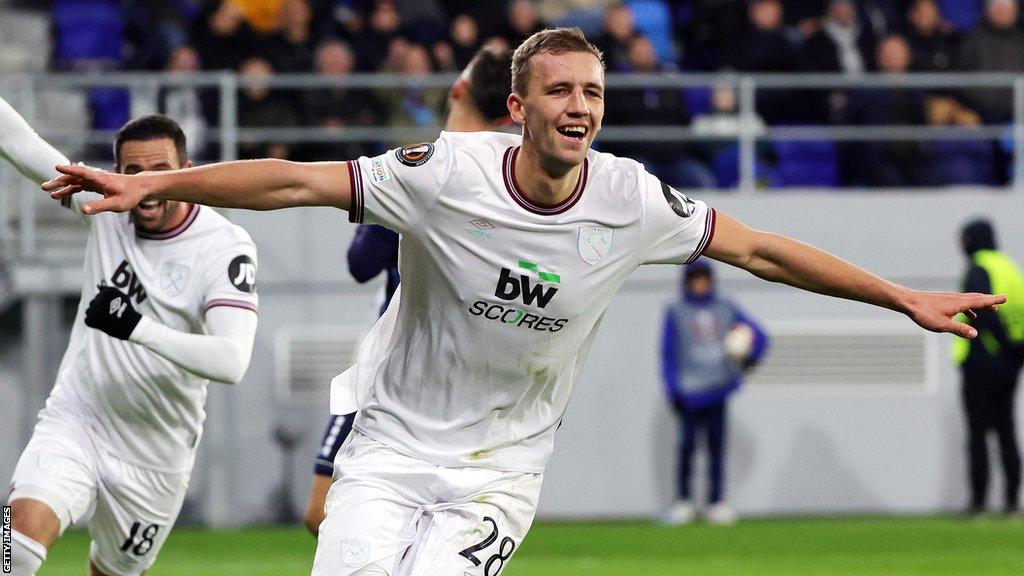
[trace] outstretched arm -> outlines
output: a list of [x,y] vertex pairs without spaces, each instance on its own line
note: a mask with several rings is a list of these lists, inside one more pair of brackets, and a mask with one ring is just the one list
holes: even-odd
[[953,317],[962,312],[973,315],[972,309],[991,308],[1006,301],[1006,297],[974,293],[944,293],[916,291],[885,280],[817,248],[780,235],[754,230],[718,211],[715,234],[705,254],[710,257],[744,269],[763,279],[786,284],[818,293],[872,304],[903,313],[923,328],[937,332],[949,332],[968,338],[974,338],[978,332],[971,326],[955,321]]
[[236,384],[243,378],[249,364],[257,325],[257,314],[250,310],[231,307],[214,307],[206,312],[206,323],[210,334],[192,334],[179,331],[144,316],[128,340],[144,346],[187,371],[207,379],[228,384]]
[[141,314],[132,305],[131,298],[114,287],[106,286],[100,288],[87,307],[84,320],[88,327],[101,331],[112,337],[142,345],[183,369],[204,378],[231,384],[239,382],[249,365],[257,324],[257,315],[252,309],[229,306],[215,306],[206,311],[205,320],[209,334],[198,334],[182,332]]
[[53,166],[70,164],[69,160],[61,153],[39,136],[24,119],[4,99],[0,97],[0,156],[7,160],[23,175],[37,184],[41,184],[46,181],[59,175]]
[[299,163],[273,159],[219,163],[176,171],[144,172],[134,175],[112,174],[80,166],[56,166],[62,175],[43,184],[41,188],[51,192],[52,197],[60,199],[83,190],[101,193],[105,198],[83,204],[83,212],[89,215],[105,211],[125,212],[144,200],[179,200],[212,206],[258,210],[270,210],[301,206],[332,206],[348,211],[351,203],[351,183],[348,162]]

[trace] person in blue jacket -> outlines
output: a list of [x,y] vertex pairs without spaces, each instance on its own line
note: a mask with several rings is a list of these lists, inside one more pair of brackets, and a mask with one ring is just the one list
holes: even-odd
[[682,436],[679,452],[677,498],[666,515],[665,521],[670,524],[686,524],[697,518],[697,510],[691,498],[692,462],[698,436],[702,436],[707,444],[709,471],[708,505],[704,515],[709,522],[727,524],[735,522],[736,514],[724,500],[723,475],[727,400],[740,387],[743,373],[753,367],[762,357],[767,347],[768,339],[761,327],[743,312],[731,301],[716,294],[713,272],[708,260],[703,258],[684,268],[681,298],[666,309],[661,342],[662,375],[668,400],[681,420]]

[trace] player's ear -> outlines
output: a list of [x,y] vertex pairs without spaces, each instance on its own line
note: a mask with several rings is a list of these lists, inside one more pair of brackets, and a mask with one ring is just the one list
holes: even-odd
[[466,79],[460,76],[452,86],[449,92],[449,97],[453,100],[461,100],[468,93],[468,83]]
[[525,125],[525,117],[523,101],[519,95],[514,92],[509,95],[507,102],[507,107],[509,111],[511,119],[516,123],[520,125]]

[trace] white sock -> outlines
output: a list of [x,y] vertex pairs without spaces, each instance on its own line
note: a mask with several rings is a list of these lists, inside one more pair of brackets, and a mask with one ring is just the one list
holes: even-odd
[[12,576],[34,576],[47,557],[47,549],[41,544],[16,530],[12,530]]

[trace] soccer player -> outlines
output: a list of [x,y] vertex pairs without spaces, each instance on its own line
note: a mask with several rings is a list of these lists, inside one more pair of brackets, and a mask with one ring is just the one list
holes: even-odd
[[[511,121],[506,104],[507,88],[511,82],[511,51],[485,46],[476,53],[449,92],[448,99],[449,112],[444,129],[455,132],[506,131],[513,129],[518,133],[519,127]],[[398,262],[399,238],[395,232],[377,224],[364,224],[359,227],[347,254],[349,271],[358,282],[366,282],[383,272],[387,275],[381,314],[385,312],[399,283]],[[314,465],[314,473],[304,523],[315,536],[323,519],[327,492],[330,487],[334,470],[333,461],[351,430],[355,413],[332,416],[324,432]]]
[[973,337],[977,331],[952,319],[957,312],[998,305],[1006,298],[991,295],[919,292],[885,281],[823,251],[779,235],[754,230],[660,182],[636,162],[589,149],[604,115],[604,72],[600,52],[576,29],[554,29],[535,33],[514,51],[508,109],[524,135],[443,132],[435,142],[406,146],[374,158],[310,164],[273,160],[223,163],[174,172],[130,176],[60,165],[62,176],[43,185],[58,199],[85,190],[102,192],[104,199],[84,204],[87,213],[128,210],[143,200],[173,199],[260,210],[319,205],[348,210],[350,221],[381,223],[401,234],[400,293],[361,345],[356,364],[332,382],[332,413],[359,410],[352,433],[339,453],[313,568],[314,575],[496,576],[507,563],[531,525],[555,433],[602,316],[617,289],[634,269],[644,264],[691,262],[703,253],[767,279],[829,295],[857,300],[902,312],[924,328]]
[[[46,558],[48,549],[66,527],[93,512],[87,524],[92,541],[89,557],[91,575],[126,576],[142,574],[152,565],[181,508],[202,429],[208,380],[237,384],[248,366],[257,324],[256,249],[248,234],[209,208],[177,201],[151,200],[139,204],[128,214],[81,216],[88,230],[81,302],[54,388],[15,469],[8,500],[12,506],[13,575],[34,575]],[[177,124],[164,116],[147,116],[129,122],[117,133],[114,149],[117,173],[167,171],[189,166],[184,135]],[[40,138],[8,104],[0,99],[0,153],[29,178],[39,183],[54,175],[53,162],[67,164],[66,158]],[[65,198],[65,206],[80,214],[83,198]]]

